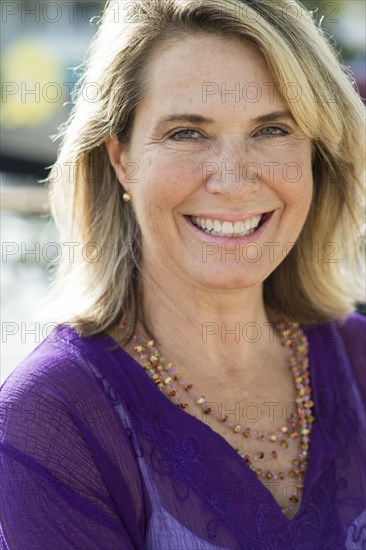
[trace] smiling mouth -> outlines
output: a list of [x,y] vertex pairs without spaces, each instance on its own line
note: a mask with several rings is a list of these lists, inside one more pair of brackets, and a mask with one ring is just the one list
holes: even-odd
[[236,222],[222,221],[216,219],[202,218],[191,216],[186,216],[192,224],[203,232],[209,235],[215,236],[232,238],[233,237],[244,237],[256,232],[271,215],[271,211],[266,213],[260,214],[244,220]]

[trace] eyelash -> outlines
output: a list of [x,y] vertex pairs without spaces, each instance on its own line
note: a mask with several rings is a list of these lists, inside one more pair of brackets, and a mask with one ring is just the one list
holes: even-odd
[[[200,133],[196,130],[191,128],[187,128],[185,129],[179,130],[179,131],[174,133],[169,136],[169,139],[171,139],[174,141],[197,141],[193,138],[184,138],[180,140],[174,138],[180,134],[186,132],[194,132],[198,134]],[[202,137],[201,134],[200,137]]]
[[290,131],[287,129],[283,127],[279,126],[268,126],[263,128],[259,131],[259,132],[270,129],[279,130],[282,132],[280,135],[264,135],[262,136],[264,139],[285,137],[286,136],[290,134]]
[[[268,126],[261,129],[258,133],[262,132],[263,130],[267,130],[272,129],[279,130],[283,133],[280,135],[263,135],[262,138],[265,139],[284,137],[290,134],[290,131],[280,126]],[[169,136],[169,139],[172,139],[174,141],[196,141],[197,139],[191,137],[179,139],[174,139],[180,134],[186,132],[191,132],[195,133],[200,134],[200,137],[203,137],[200,132],[192,128],[186,128],[174,133]]]

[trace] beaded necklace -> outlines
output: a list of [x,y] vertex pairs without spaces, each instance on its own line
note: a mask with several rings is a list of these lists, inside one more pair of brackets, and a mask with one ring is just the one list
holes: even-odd
[[[153,340],[147,340],[136,332],[129,341],[138,356],[146,373],[158,388],[174,403],[182,409],[187,409],[189,404],[179,393],[176,383],[187,393],[193,402],[201,408],[204,414],[213,416],[222,424],[226,424],[229,430],[245,438],[250,438],[269,442],[277,447],[268,453],[260,450],[255,453],[242,453],[239,448],[235,449],[257,476],[266,480],[282,480],[288,477],[296,480],[293,494],[288,498],[290,505],[282,508],[283,512],[294,507],[299,502],[308,461],[310,436],[312,425],[315,420],[311,410],[314,404],[311,398],[311,392],[308,355],[308,341],[298,323],[294,323],[285,318],[275,324],[280,334],[282,344],[288,351],[289,367],[294,380],[297,396],[295,400],[296,406],[296,412],[289,416],[286,424],[269,433],[252,430],[247,426],[229,421],[228,416],[215,412],[207,399],[193,390],[193,384],[187,383],[181,374],[176,373],[171,363],[166,362],[157,349]],[[292,462],[292,468],[281,471],[273,471],[259,467],[255,463],[278,458],[278,453],[288,448],[291,443],[300,437],[300,451]],[[118,328],[122,331],[126,331],[126,326],[122,322]]]

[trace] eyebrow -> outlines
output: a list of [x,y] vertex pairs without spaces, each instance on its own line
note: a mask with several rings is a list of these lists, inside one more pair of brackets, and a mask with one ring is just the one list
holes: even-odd
[[[210,118],[205,117],[201,115],[195,114],[178,113],[176,114],[172,114],[162,118],[159,120],[156,127],[159,128],[170,122],[180,122],[196,124],[211,124],[215,122],[215,120]],[[252,120],[256,123],[274,122],[283,119],[290,119],[294,121],[293,115],[287,110],[282,111],[277,111],[265,114],[255,118]]]
[[277,111],[263,115],[260,116],[255,118],[254,121],[258,123],[269,122],[273,122],[277,121],[281,119],[290,119],[294,122],[294,118],[291,112],[287,110],[282,110],[284,111]]
[[173,114],[163,118],[158,121],[158,126],[160,126],[170,122],[187,122],[195,124],[211,124],[215,122],[213,119],[207,118],[203,116],[195,114],[187,114],[181,113],[183,114]]

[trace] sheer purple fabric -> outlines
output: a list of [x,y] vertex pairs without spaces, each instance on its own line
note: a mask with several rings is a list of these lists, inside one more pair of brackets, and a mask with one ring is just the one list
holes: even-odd
[[360,549],[366,547],[365,397],[365,318],[353,313],[344,324],[330,323],[305,329],[309,339],[311,372],[316,418],[311,439],[310,458],[301,505],[295,517],[290,520],[283,513],[272,495],[230,445],[207,425],[175,406],[153,384],[139,364],[106,336],[89,339],[79,337],[70,327],[59,327],[6,379],[1,392],[1,413],[2,423],[0,445],[2,488],[0,543],[2,549],[19,550],[113,549],[195,550],[202,549],[299,550]]

